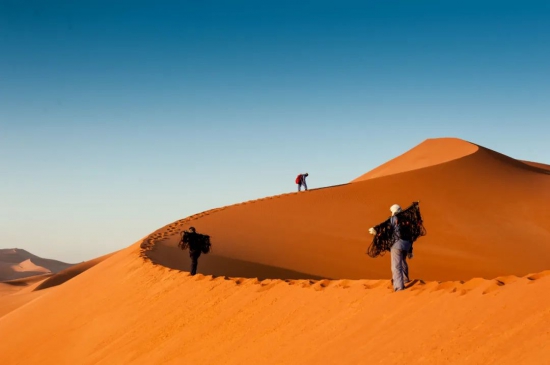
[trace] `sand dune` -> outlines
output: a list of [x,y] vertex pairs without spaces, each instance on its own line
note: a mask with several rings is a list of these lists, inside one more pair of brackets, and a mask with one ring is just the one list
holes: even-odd
[[11,269],[15,272],[35,272],[50,273],[51,271],[45,268],[36,265],[29,259],[17,264],[11,265]]
[[[472,277],[490,278],[505,274],[522,275],[550,268],[550,211],[539,208],[550,204],[550,176],[534,167],[487,149],[463,141],[451,140],[449,149],[474,152],[454,160],[400,173],[388,170],[389,175],[331,188],[282,195],[205,212],[166,226],[150,237],[161,241],[149,255],[157,263],[174,268],[168,261],[178,260],[176,248],[179,231],[192,225],[211,236],[214,243],[214,255],[289,270],[318,277],[354,279],[366,278],[377,279],[389,277],[389,258],[370,259],[364,254],[372,238],[367,232],[369,227],[387,218],[390,204],[397,203],[405,206],[419,199],[428,234],[415,244],[415,257],[411,262],[412,276],[426,280],[466,280]],[[448,140],[430,141],[420,147],[422,154],[428,154],[430,145],[435,145],[434,155],[438,154]],[[276,273],[268,274],[259,268],[248,271],[247,277],[281,277]],[[199,262],[199,272],[213,274],[206,260]],[[403,164],[396,158],[393,163],[399,170]],[[185,253],[180,253],[182,263],[187,259]],[[408,156],[403,155],[405,162],[410,160]]]
[[45,280],[36,287],[36,290],[41,290],[49,288],[55,286],[60,285],[69,280],[77,276],[98,264],[114,254],[115,253],[111,253],[97,258],[92,260],[86,261],[82,263],[74,265],[55,274]]
[[[406,154],[388,164],[381,175],[335,187],[281,195],[207,211],[167,225],[133,245],[102,260],[61,285],[26,293],[19,306],[15,303],[18,293],[7,294],[9,308],[0,306],[0,364],[30,363],[127,364],[339,364],[343,363],[364,364],[540,364],[550,357],[550,270],[550,212],[539,208],[550,204],[550,176],[541,164],[522,162],[468,142],[446,139],[426,142],[410,156]],[[410,262],[413,280],[404,292],[392,293],[388,258],[370,259],[364,253],[369,243],[368,228],[386,218],[389,206],[395,202],[405,205],[419,198],[428,234],[415,244],[415,258]],[[193,277],[187,274],[188,255],[176,247],[180,232],[191,225],[212,236],[214,252],[199,260],[199,274]]]
[[5,315],[21,307],[42,295],[44,292],[37,294],[33,292],[41,283],[53,274],[45,274],[11,280],[0,283],[0,318]]
[[456,138],[440,138],[436,139],[429,139],[412,149],[351,181],[357,182],[379,177],[396,174],[440,164],[461,158],[474,153],[478,150],[479,146]]
[[50,293],[4,316],[0,322],[0,361],[8,364],[29,363],[52,364],[67,363],[90,364],[105,363],[128,364],[235,364],[250,363],[273,364],[339,364],[343,363],[424,364],[461,363],[468,364],[539,364],[550,356],[549,311],[550,271],[523,277],[506,276],[491,280],[471,279],[465,282],[416,282],[405,292],[391,293],[389,280],[263,280],[204,276],[200,274],[195,277],[138,259],[139,248],[136,244],[60,286],[49,289]]
[[[45,293],[45,289],[60,285],[98,264],[114,254],[113,253],[72,266],[55,274],[47,271],[47,273],[33,276],[25,276],[21,278],[5,281],[0,284],[0,317],[1,317],[38,298]],[[28,275],[31,271],[27,270],[23,270],[24,275]],[[32,264],[22,265],[26,269],[28,265],[32,268]],[[40,290],[42,293],[35,293]]]
[[65,269],[73,265],[54,260],[41,258],[26,251],[21,249],[0,249],[0,281],[10,280],[48,273],[55,273]]

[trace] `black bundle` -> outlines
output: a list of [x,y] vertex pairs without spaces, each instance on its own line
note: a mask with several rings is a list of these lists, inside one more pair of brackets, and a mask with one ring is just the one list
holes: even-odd
[[380,224],[373,227],[376,231],[376,233],[371,244],[367,250],[367,254],[373,258],[380,256],[383,256],[386,251],[390,251],[393,245],[400,236],[404,240],[414,243],[418,238],[418,237],[426,235],[426,231],[423,225],[422,217],[420,213],[419,202],[414,202],[411,206],[394,215],[397,217],[399,233],[395,232],[393,227],[390,221],[391,217]]
[[193,251],[198,250],[202,251],[205,255],[211,251],[211,247],[210,236],[194,232],[184,231],[181,239],[177,246],[184,250],[188,248]]

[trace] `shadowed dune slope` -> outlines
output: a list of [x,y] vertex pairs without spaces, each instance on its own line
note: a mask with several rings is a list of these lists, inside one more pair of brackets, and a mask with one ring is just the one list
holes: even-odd
[[550,271],[524,277],[505,276],[492,280],[474,279],[464,282],[416,282],[405,292],[391,293],[389,280],[296,281],[212,278],[200,274],[194,277],[139,259],[139,243],[116,254],[62,285],[48,289],[47,293],[0,318],[0,364],[228,364],[419,364],[539,364],[550,356],[550,313],[547,306],[550,290]]
[[[428,280],[464,280],[473,277],[489,278],[505,274],[523,275],[550,268],[550,209],[539,209],[550,204],[550,175],[534,167],[482,147],[475,147],[475,152],[454,160],[414,170],[335,187],[271,197],[203,213],[175,223],[156,232],[162,239],[148,255],[157,263],[170,267],[187,270],[188,260],[186,252],[180,252],[181,266],[173,263],[179,259],[175,250],[179,231],[192,225],[199,231],[211,235],[215,255],[326,278],[375,279],[389,277],[389,257],[371,259],[364,253],[371,240],[367,229],[389,217],[389,206],[397,202],[404,207],[419,199],[428,235],[419,239],[415,245],[415,257],[410,264],[412,277]],[[258,267],[240,275],[250,277],[272,277]],[[199,260],[199,272],[210,274],[206,258]],[[442,150],[445,140],[437,142],[434,154]],[[448,148],[453,149],[458,142],[453,139]]]
[[545,164],[536,162],[526,161],[520,161],[532,167],[534,167],[541,170],[539,172],[547,173],[550,174],[550,165]]

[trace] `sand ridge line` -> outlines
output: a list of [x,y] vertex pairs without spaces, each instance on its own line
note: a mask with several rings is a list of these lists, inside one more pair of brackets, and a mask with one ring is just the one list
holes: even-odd
[[[170,238],[172,236],[181,234],[183,226],[202,217],[224,209],[227,207],[213,209],[178,220],[154,232],[145,238],[140,245],[140,256],[155,267],[186,274],[191,280],[222,281],[233,282],[236,286],[249,285],[258,285],[261,291],[266,290],[281,284],[319,291],[329,288],[344,289],[361,285],[365,289],[382,289],[392,292],[391,280],[383,279],[378,280],[360,279],[322,279],[318,280],[308,279],[265,279],[261,280],[257,278],[237,277],[198,274],[193,277],[189,275],[188,271],[169,268],[152,261],[146,252],[154,250],[157,243]],[[512,284],[519,283],[530,284],[540,279],[550,276],[550,270],[518,277],[514,275],[498,277],[493,279],[473,278],[467,281],[434,281],[426,282],[421,279],[414,279],[406,285],[406,292],[429,292],[456,293],[461,296],[471,292],[478,292],[482,295],[489,294]]]
[[294,194],[304,193],[310,191],[328,188],[329,187],[320,187],[322,188],[309,189],[308,191],[298,192],[293,192],[280,194],[246,201],[216,208],[197,213],[174,222],[159,229],[152,233],[144,239],[140,247],[141,247],[140,257],[148,259],[147,254],[148,251],[154,251],[156,242],[158,242],[167,239],[171,236],[177,235],[181,235],[182,230],[180,228],[187,223],[194,221],[200,218],[225,209],[231,207],[250,204],[267,200],[274,199]]

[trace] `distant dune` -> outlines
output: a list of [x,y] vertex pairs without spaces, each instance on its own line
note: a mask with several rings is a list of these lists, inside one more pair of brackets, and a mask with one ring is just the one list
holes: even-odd
[[0,281],[10,280],[49,273],[55,273],[65,269],[73,265],[54,260],[41,258],[24,250],[15,248],[13,249],[0,249]]
[[[196,214],[172,223],[156,231],[126,249],[74,267],[28,286],[0,283],[0,364],[34,363],[43,365],[66,364],[400,364],[544,364],[550,357],[550,244],[550,174],[544,164],[520,161],[471,143],[454,139],[430,140],[348,184],[260,199]],[[412,281],[402,293],[391,290],[389,257],[371,259],[364,253],[371,239],[366,230],[388,217],[391,203],[406,205],[419,199],[428,234],[415,243],[415,258],[410,261]],[[188,252],[176,248],[180,233],[192,225],[212,238],[213,252],[199,259],[199,274],[190,277]]]

